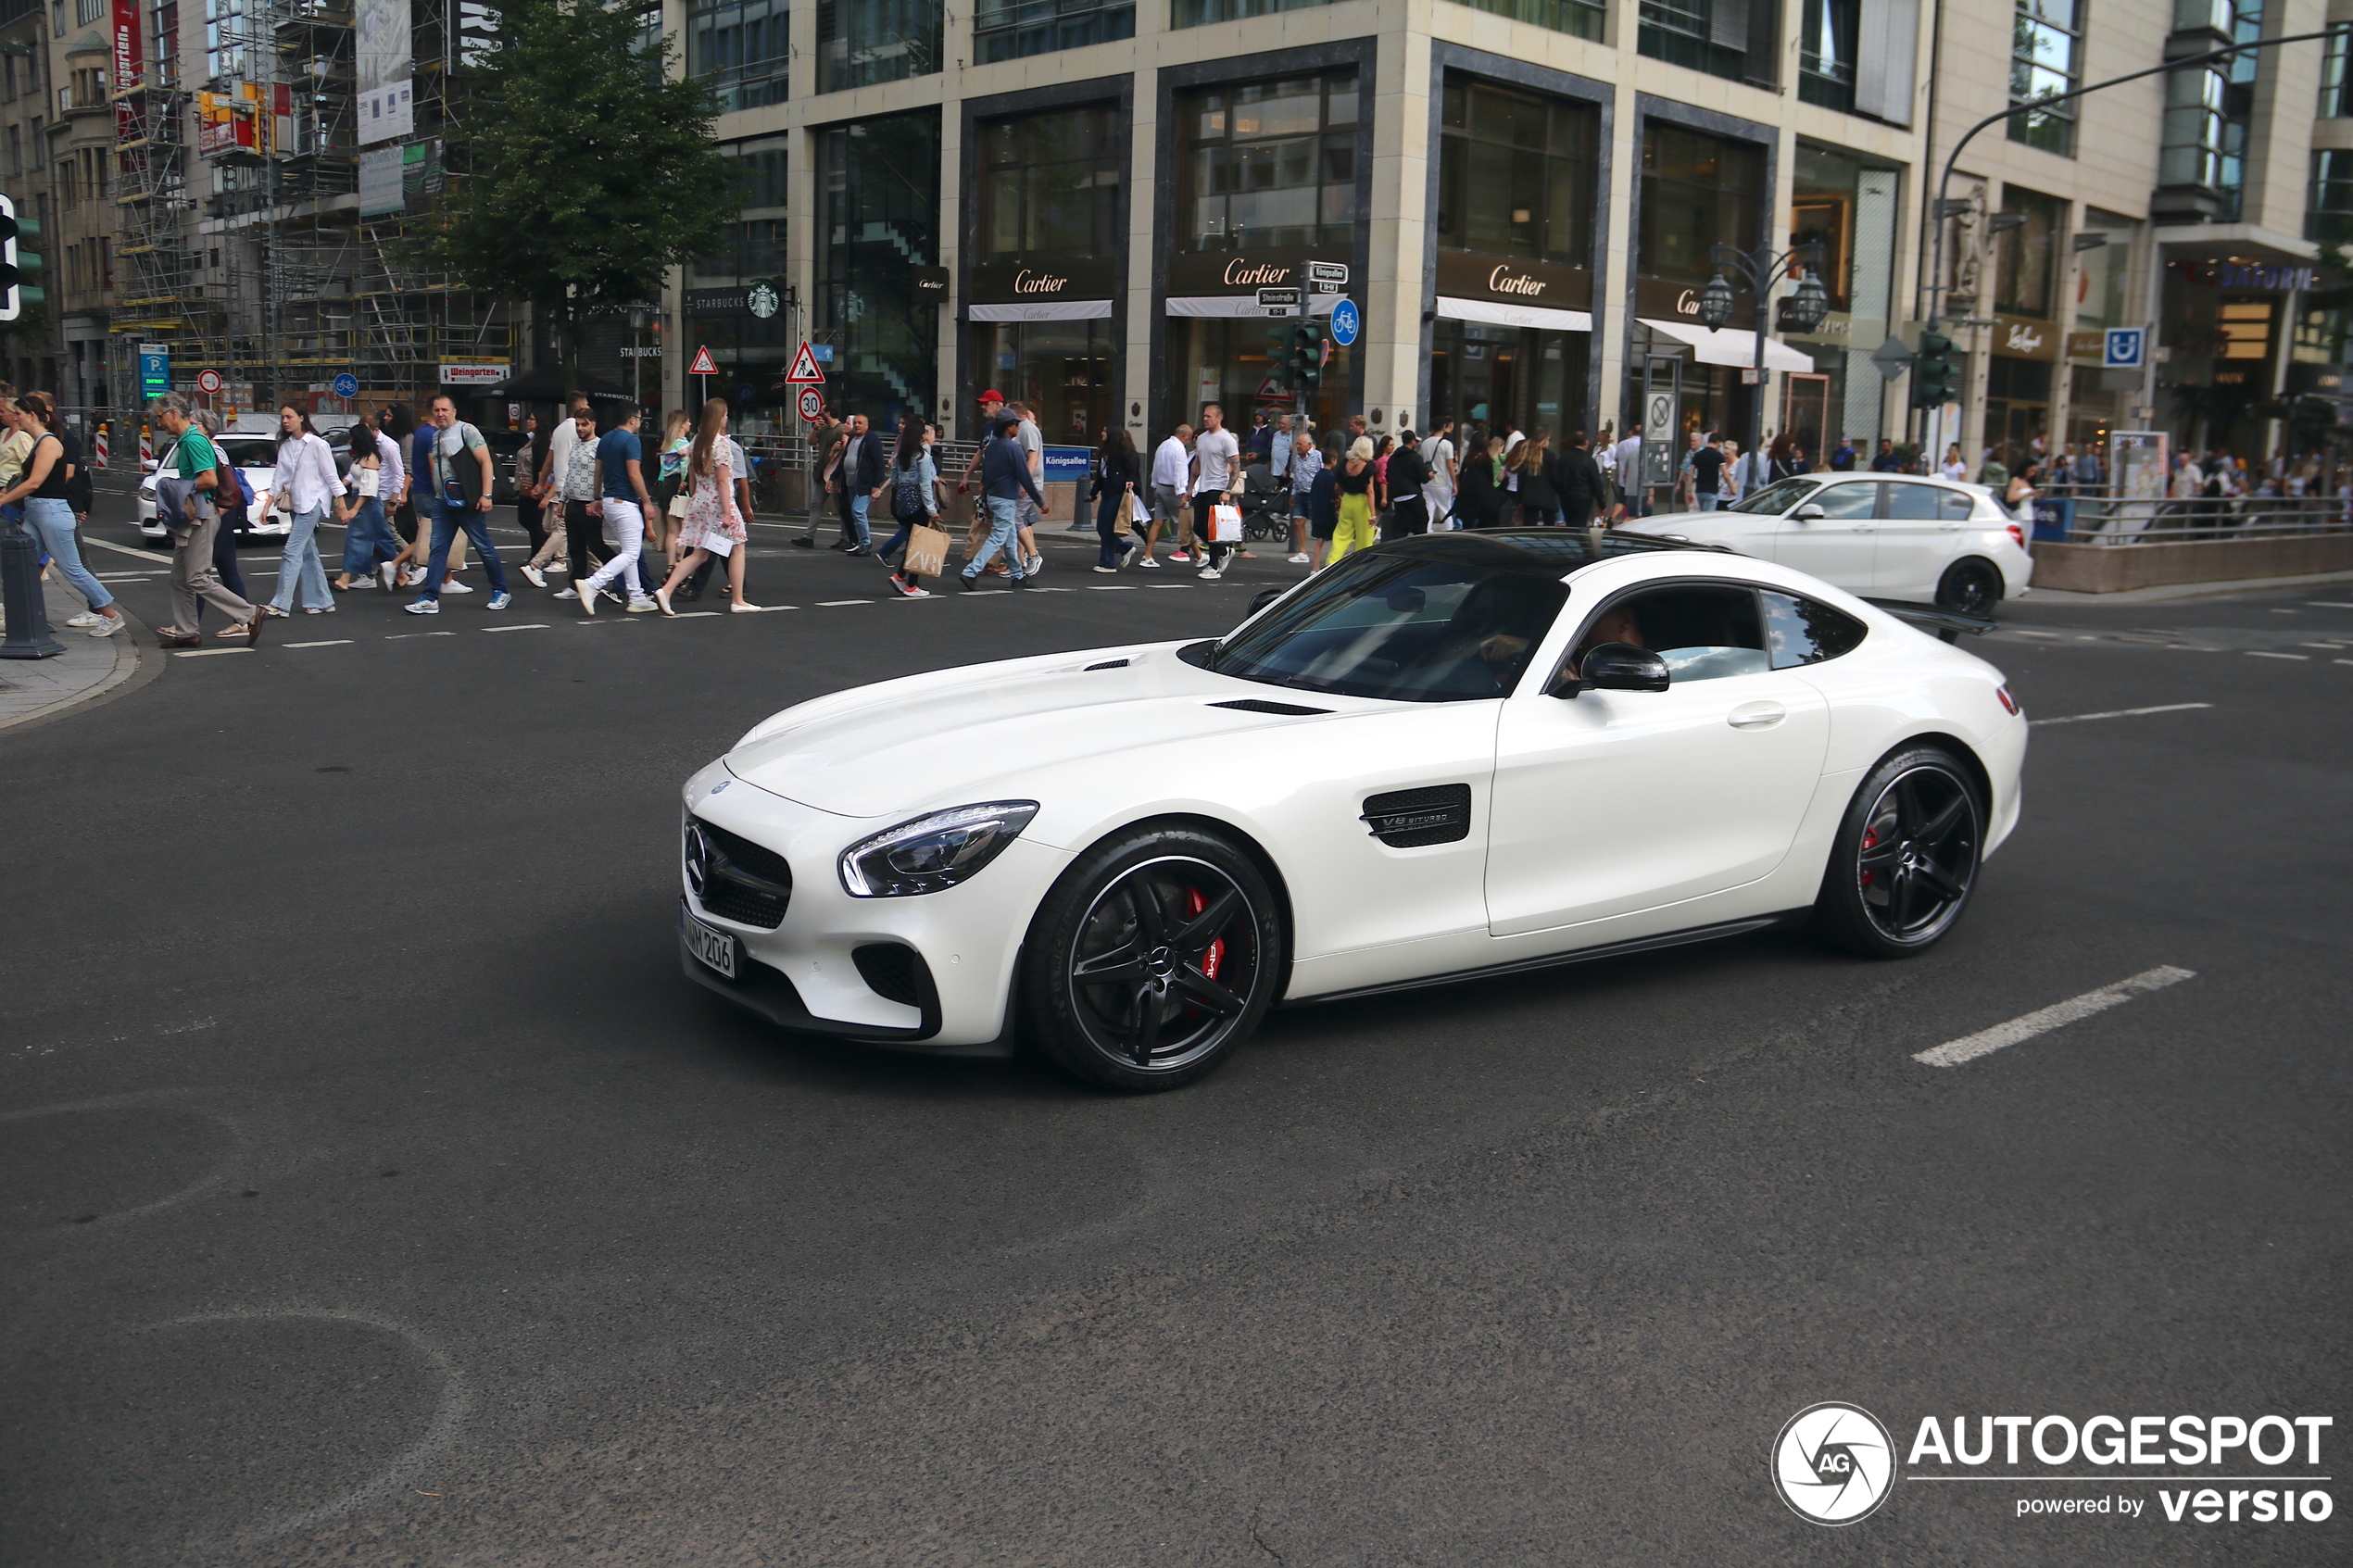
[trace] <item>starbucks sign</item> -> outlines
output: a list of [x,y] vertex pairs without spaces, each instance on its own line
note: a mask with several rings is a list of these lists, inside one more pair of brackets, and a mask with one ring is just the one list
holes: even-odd
[[761,282],[751,284],[747,293],[747,307],[751,315],[763,320],[774,317],[779,308],[780,301],[776,289],[770,282]]

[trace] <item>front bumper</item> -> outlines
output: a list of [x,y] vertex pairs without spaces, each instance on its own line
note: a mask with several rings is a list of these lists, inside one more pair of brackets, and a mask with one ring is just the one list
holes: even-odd
[[[737,938],[739,975],[732,982],[699,962],[679,936],[681,963],[696,982],[784,1027],[934,1052],[997,1052],[1004,1049],[1020,946],[1037,906],[1071,859],[1067,852],[1018,838],[969,883],[941,892],[901,898],[855,898],[841,886],[836,867],[840,850],[889,822],[831,813],[761,790],[714,762],[691,780],[685,792],[686,812],[783,855],[791,871],[793,890],[783,921],[773,931],[715,915],[697,897],[679,852],[682,909]],[[900,945],[915,954],[920,1002],[912,1006],[876,992],[859,964],[860,947]]]

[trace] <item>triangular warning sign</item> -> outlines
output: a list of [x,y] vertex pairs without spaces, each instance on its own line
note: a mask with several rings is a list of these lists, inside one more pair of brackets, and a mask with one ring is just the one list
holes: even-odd
[[699,347],[687,373],[695,375],[718,374],[719,370],[709,349],[707,345]]
[[826,379],[824,371],[819,366],[810,344],[804,340],[800,345],[786,379],[788,383],[800,384],[823,384]]

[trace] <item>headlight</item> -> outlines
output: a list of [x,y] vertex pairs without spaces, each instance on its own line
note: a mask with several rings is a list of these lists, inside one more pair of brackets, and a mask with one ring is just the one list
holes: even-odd
[[1005,801],[965,806],[931,813],[857,842],[841,854],[838,864],[841,882],[850,896],[863,897],[913,896],[954,886],[976,873],[1017,836],[1040,808],[1035,801]]

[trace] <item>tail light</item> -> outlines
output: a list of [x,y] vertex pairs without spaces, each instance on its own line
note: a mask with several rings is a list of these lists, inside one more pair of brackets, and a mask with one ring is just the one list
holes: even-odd
[[2005,684],[1997,688],[1997,697],[2007,712],[2014,716],[2019,714],[2021,710],[2020,705]]
[[2026,546],[2026,538],[2022,525],[2015,521],[2007,525],[2007,532],[2017,545],[2023,550]]

